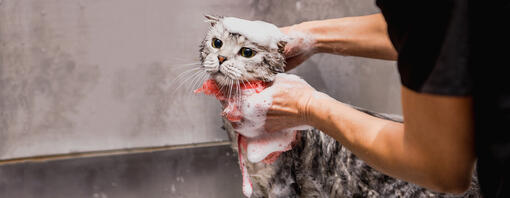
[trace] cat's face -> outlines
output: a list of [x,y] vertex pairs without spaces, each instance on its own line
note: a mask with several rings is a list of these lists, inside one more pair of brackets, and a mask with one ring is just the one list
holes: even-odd
[[221,86],[230,86],[253,80],[262,80],[266,82],[272,81],[277,72],[284,72],[285,60],[283,53],[283,49],[286,43],[285,41],[277,41],[277,48],[266,46],[251,41],[245,36],[238,33],[230,33],[223,22],[223,18],[219,18],[207,16],[206,17],[211,26],[205,38],[202,42],[200,52],[200,57],[203,69],[210,74],[213,79]]

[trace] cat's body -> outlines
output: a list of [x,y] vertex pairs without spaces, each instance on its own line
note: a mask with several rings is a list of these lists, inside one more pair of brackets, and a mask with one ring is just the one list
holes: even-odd
[[[252,163],[245,160],[244,164],[247,169],[253,187],[251,197],[480,197],[478,185],[474,176],[471,188],[463,195],[450,195],[435,193],[415,185],[387,176],[372,168],[349,151],[337,141],[316,129],[299,131],[291,150],[283,153],[271,165],[263,162]],[[249,40],[250,36],[243,35],[238,32],[229,32],[223,23],[223,18],[208,17],[206,17],[212,26],[201,46],[200,55],[203,67],[219,85],[226,90],[232,90],[232,87],[251,80],[272,81],[276,73],[284,71],[285,62],[282,54],[285,41],[276,43],[277,48],[261,45]],[[238,147],[238,135],[232,127],[229,121],[224,120],[225,128],[232,140],[232,147],[235,151]],[[385,119],[396,121],[401,121],[400,116],[373,113],[365,110],[358,109],[368,114]],[[250,48],[256,55],[246,56],[246,48]],[[246,153],[238,152],[242,155]]]
[[[267,164],[263,162],[253,163],[246,163],[253,185],[253,198],[266,197],[276,198],[299,197],[307,198],[312,197],[397,197],[481,197],[476,177],[474,175],[470,189],[461,195],[443,194],[430,191],[421,187],[383,174],[369,166],[344,147],[336,140],[316,129],[301,131],[298,140],[292,150],[285,152],[272,164]],[[356,109],[377,117],[400,122],[402,120],[400,116],[394,115],[374,113],[357,107]],[[232,148],[237,151],[236,133],[226,119],[223,124],[233,141]]]

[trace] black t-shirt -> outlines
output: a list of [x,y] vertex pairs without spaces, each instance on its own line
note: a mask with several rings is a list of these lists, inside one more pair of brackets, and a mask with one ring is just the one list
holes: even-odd
[[485,197],[510,197],[510,49],[510,4],[508,0],[493,1],[489,0],[434,0],[420,1],[398,0],[377,0],[377,4],[381,10],[387,22],[389,36],[399,55],[397,64],[402,84],[406,87],[418,92],[454,96],[472,96],[474,105],[475,145],[477,157],[477,170],[482,192]]

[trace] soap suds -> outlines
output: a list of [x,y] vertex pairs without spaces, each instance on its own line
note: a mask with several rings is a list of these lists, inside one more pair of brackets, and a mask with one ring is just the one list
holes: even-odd
[[[299,126],[277,132],[269,133],[265,131],[264,126],[267,112],[272,103],[272,96],[274,91],[270,88],[266,89],[267,84],[261,81],[253,81],[240,87],[242,91],[240,97],[240,101],[229,100],[220,92],[214,80],[210,79],[203,84],[202,88],[195,90],[195,93],[203,92],[208,95],[214,95],[217,99],[226,103],[222,115],[232,122],[236,122],[239,126],[236,128],[236,132],[240,134],[242,139],[246,142],[247,149],[245,151],[250,162],[255,163],[262,161],[269,163],[273,162],[278,158],[279,153],[292,149],[291,144],[296,138],[296,130],[304,130],[310,128],[309,126]],[[290,79],[295,76],[289,75]],[[270,158],[266,159],[271,154]]]
[[[292,149],[291,143],[296,139],[296,131],[286,131],[284,132],[266,133],[260,136],[248,140],[247,149],[247,157],[249,161],[254,163],[259,162],[263,160],[267,163],[271,163],[275,161],[282,152]],[[271,153],[276,153],[271,156],[271,159],[266,159]]]
[[244,139],[241,135],[237,134],[238,144],[238,153],[239,165],[241,170],[243,182],[242,184],[242,188],[243,194],[247,197],[251,197],[251,195],[253,191],[252,183],[249,177],[249,174],[247,169],[244,163],[246,162],[243,159],[243,151],[247,149],[247,147],[246,143]]
[[[257,94],[248,90],[242,91],[242,102],[240,105],[240,109],[243,118],[243,122],[235,131],[247,138],[247,158],[250,162],[255,163],[262,161],[269,163],[274,162],[282,152],[290,150],[292,148],[292,144],[296,139],[297,130],[306,130],[312,127],[305,125],[291,128],[276,132],[269,133],[265,131],[264,125],[265,123],[267,112],[271,106],[272,102],[272,97],[275,91],[272,87],[269,87]],[[279,76],[293,80],[300,77],[294,75],[278,74]],[[268,158],[269,154],[272,156]]]
[[280,41],[287,41],[287,36],[280,31],[276,25],[262,21],[251,21],[237,18],[233,17],[226,17],[222,19],[223,26],[230,32],[233,33],[237,33],[243,35],[251,41],[260,45],[269,47],[273,49],[278,49],[277,43]]
[[242,173],[243,181],[242,187],[243,193],[246,197],[250,197],[253,190],[249,174],[245,165],[244,155],[245,153],[249,162],[256,163],[262,161],[269,164],[277,160],[281,153],[292,148],[292,144],[296,139],[297,130],[287,130],[280,132],[267,133],[264,129],[264,125],[266,118],[267,111],[272,103],[272,91],[263,91],[268,85],[261,81],[253,81],[240,87],[242,92],[240,97],[242,101],[237,101],[225,97],[218,87],[216,83],[213,79],[209,79],[198,89],[194,93],[203,93],[207,95],[212,95],[224,103],[224,110],[221,114],[232,122],[238,122],[243,120],[242,124],[236,131],[238,134],[238,149],[239,165]]
[[[227,98],[220,91],[216,83],[212,78],[205,82],[201,88],[195,90],[195,93],[203,93],[207,95],[212,95],[224,103],[224,110],[221,114],[229,120],[240,124],[236,129],[238,137],[238,151],[239,163],[243,178],[243,194],[249,198],[253,190],[252,185],[247,169],[245,165],[244,154],[249,162],[254,163],[262,162],[270,164],[277,160],[281,153],[290,150],[298,135],[297,130],[305,130],[311,128],[310,126],[299,126],[272,133],[265,131],[264,126],[268,109],[271,107],[274,90],[270,87],[266,89],[268,85],[261,81],[254,81],[240,86],[241,92],[241,96],[232,98],[240,98],[240,101]],[[300,78],[296,76],[281,74],[282,77],[291,78]]]

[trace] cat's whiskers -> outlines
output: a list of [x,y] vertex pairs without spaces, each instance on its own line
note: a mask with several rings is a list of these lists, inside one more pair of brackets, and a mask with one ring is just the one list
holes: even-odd
[[239,97],[238,95],[239,99],[238,97],[239,101],[242,101],[242,93],[243,95],[242,90],[240,84],[240,80],[238,80],[237,84],[239,92]]
[[236,98],[235,100],[238,105],[241,101],[241,90],[239,82],[239,80],[236,80]]
[[190,82],[186,84],[186,88],[185,89],[187,90],[191,88],[194,84],[197,78],[197,77],[201,76],[202,72],[198,71],[200,72],[198,72],[191,77],[188,81]]
[[173,69],[174,68],[176,67],[187,66],[199,65],[202,63],[198,61],[197,62],[185,63],[174,65]]
[[232,96],[231,96],[233,101],[235,102],[236,98],[235,92],[237,91],[235,87],[235,79],[232,79]]
[[191,92],[193,91],[195,86],[199,80],[204,74],[204,72],[199,72],[199,74],[194,76],[191,80],[191,84],[190,82],[189,86],[190,84],[189,88]]
[[237,99],[237,97],[236,99],[237,95],[237,90],[235,82],[237,80],[233,79],[232,80],[232,90],[233,88],[232,95],[232,99],[235,103]]
[[228,100],[230,101],[232,95],[230,94],[232,94],[233,80],[234,79],[230,79],[229,84],[229,89]]
[[200,82],[199,86],[197,88],[201,87],[205,81],[209,79],[211,77],[209,73],[205,72],[205,74],[199,82]]
[[193,89],[190,91],[193,91],[203,84],[204,80],[205,79],[203,78],[208,76],[207,72],[203,71],[202,73],[201,71],[201,74],[194,78],[196,79],[192,81],[191,89]]
[[188,83],[189,80],[193,79],[193,77],[194,77],[201,74],[202,71],[203,73],[203,70],[197,70],[199,71],[194,71],[196,72],[190,75],[184,80],[179,84],[180,85],[176,87],[175,90],[178,90],[179,88],[187,83]]
[[[190,58],[174,57],[170,57],[167,59],[171,59],[173,61],[182,61],[180,62],[185,61],[189,61],[190,59]],[[191,58],[191,61],[199,62],[199,60],[195,58]]]
[[199,73],[202,71],[201,68],[191,68],[181,73],[169,83],[169,87],[173,89],[170,90],[171,95],[172,94],[178,90],[184,83],[185,85],[186,80],[183,81],[183,79],[189,79],[190,77]]
[[241,81],[243,85],[243,87],[246,87],[246,84],[243,82],[246,80],[241,80]]
[[[174,65],[171,65],[173,66],[169,69],[173,71],[178,70],[192,66],[201,66],[201,62],[194,62],[190,63],[186,63]],[[200,68],[202,67],[198,67],[196,68]]]
[[252,89],[253,88],[255,87],[249,82],[251,81],[246,81]]
[[225,86],[226,85],[220,84],[220,88],[219,92],[222,93],[223,93],[223,90]]
[[190,89],[190,88],[194,82],[196,78],[202,74],[202,73],[203,72],[199,71],[195,73],[188,78],[184,81],[183,82],[185,86],[184,90],[185,89],[186,90]]
[[175,78],[173,78],[175,79],[171,81],[170,84],[171,85],[182,78],[186,77],[189,74],[193,72],[197,72],[197,71],[202,69],[200,68],[192,68],[190,69],[189,69],[181,73]]

